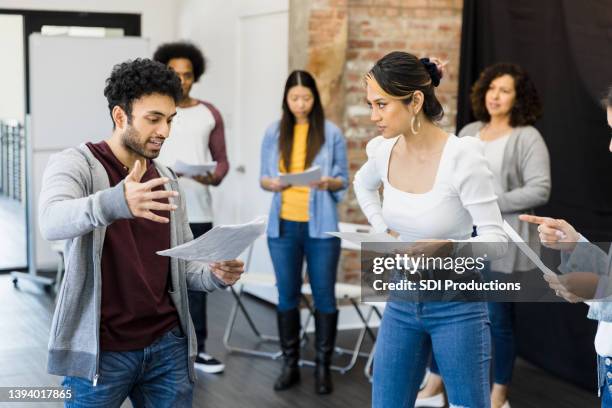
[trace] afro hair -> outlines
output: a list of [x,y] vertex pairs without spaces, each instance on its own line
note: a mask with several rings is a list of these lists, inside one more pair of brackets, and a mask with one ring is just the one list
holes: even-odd
[[194,74],[195,81],[197,82],[206,69],[206,61],[202,53],[198,47],[191,43],[187,42],[175,42],[171,43],[161,44],[154,54],[153,59],[167,65],[171,59],[180,58],[184,58],[189,59],[192,65]]

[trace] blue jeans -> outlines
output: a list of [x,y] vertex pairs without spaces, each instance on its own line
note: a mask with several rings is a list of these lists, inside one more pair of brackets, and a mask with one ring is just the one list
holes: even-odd
[[485,302],[389,302],[385,310],[378,337],[374,358],[374,370],[372,404],[373,408],[388,408],[413,407],[430,353],[435,356],[446,387],[450,407],[490,408],[490,376],[491,344],[489,323]]
[[65,377],[62,383],[63,387],[72,389],[73,400],[64,402],[66,408],[97,407],[118,407],[129,397],[134,407],[192,407],[193,386],[188,376],[188,356],[187,339],[178,328],[165,334],[149,346],[141,350],[122,352],[101,352],[100,357],[98,384],[94,387],[88,379],[77,377]]
[[[491,333],[493,348],[492,357],[493,355],[493,380],[495,384],[505,385],[509,384],[512,376],[514,364],[516,356],[516,350],[513,327],[514,305],[512,302],[487,302],[489,317],[491,325]],[[508,274],[492,271],[490,271],[487,263],[487,268],[482,272],[488,282],[498,279],[502,282],[508,278]],[[433,356],[430,369],[434,374],[439,374],[436,360]]]
[[307,222],[297,222],[281,220],[280,227],[280,236],[276,238],[268,238],[268,245],[275,272],[279,297],[277,309],[281,312],[290,310],[298,307],[300,301],[302,280],[302,268],[304,257],[306,258],[307,270],[315,304],[315,308],[322,313],[332,313],[336,311],[335,287],[338,263],[340,254],[340,240],[336,238],[323,239],[309,237]]
[[601,400],[601,408],[612,408],[612,356],[604,357],[598,356],[598,368],[601,386],[600,390]]

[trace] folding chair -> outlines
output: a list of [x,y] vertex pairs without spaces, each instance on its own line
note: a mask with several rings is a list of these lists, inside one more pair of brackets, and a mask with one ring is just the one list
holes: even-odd
[[[372,348],[368,356],[364,369],[364,373],[367,379],[371,382],[372,380],[372,372],[373,358],[375,353],[376,341],[374,341]],[[379,319],[382,319],[382,310],[386,307],[386,302],[364,302],[371,307],[370,312],[367,316],[372,316],[372,313],[376,314]]]
[[[260,342],[268,342],[279,343],[279,336],[264,334],[258,329],[249,313],[244,305],[242,298],[245,285],[276,288],[276,280],[274,276],[269,274],[261,274],[249,272],[250,269],[254,244],[251,244],[247,251],[245,266],[245,271],[238,282],[234,286],[230,286],[229,290],[232,294],[235,300],[223,337],[223,344],[228,351],[238,353],[254,356],[268,358],[275,360],[282,356],[282,351],[263,351],[252,348],[248,348],[233,346],[230,342],[239,310],[243,314],[251,330]],[[312,309],[308,315],[300,334],[302,346],[307,340],[305,330],[312,317]],[[302,298],[308,306],[308,302],[302,293]]]

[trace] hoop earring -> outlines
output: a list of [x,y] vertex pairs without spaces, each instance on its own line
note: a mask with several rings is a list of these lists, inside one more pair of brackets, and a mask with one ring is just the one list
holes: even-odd
[[[414,115],[411,120],[410,126],[411,128],[411,130],[414,135],[418,134],[421,128],[421,124],[420,120],[417,119],[417,115]],[[415,122],[416,120],[417,128],[418,129],[415,129]]]

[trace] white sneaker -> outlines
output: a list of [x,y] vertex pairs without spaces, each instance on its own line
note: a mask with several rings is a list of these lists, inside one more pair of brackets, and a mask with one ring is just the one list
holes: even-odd
[[416,408],[422,407],[423,408],[427,407],[428,408],[443,408],[446,403],[444,393],[440,393],[430,397],[417,399],[414,406]]
[[205,353],[201,352],[197,355],[195,362],[195,368],[207,373],[219,373],[223,372],[225,367],[223,363],[211,356]]

